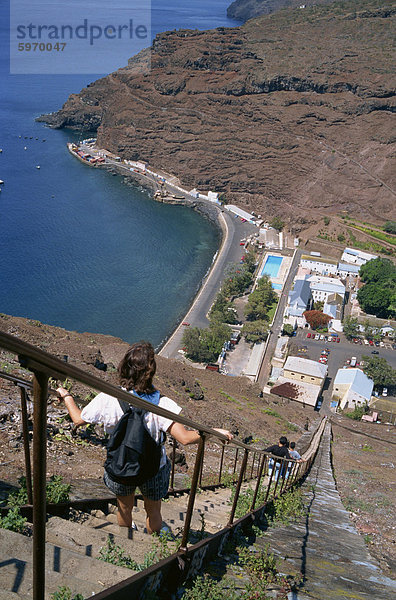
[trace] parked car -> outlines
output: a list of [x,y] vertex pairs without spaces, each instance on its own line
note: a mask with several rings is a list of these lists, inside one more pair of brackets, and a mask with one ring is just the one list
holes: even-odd
[[384,387],[382,392],[382,396],[385,397],[388,395],[388,389],[385,387]]
[[324,340],[324,335],[322,335],[324,334],[320,335],[320,340]]
[[341,342],[340,341],[340,338],[338,338],[340,337],[336,338],[337,343]]
[[307,337],[306,335],[307,338],[311,338],[311,333],[307,333]]
[[363,340],[365,345],[369,345],[369,341],[366,339]]
[[373,350],[372,349],[371,354],[379,354],[379,351],[377,350]]
[[315,340],[319,340],[320,339],[320,335],[318,334],[315,335]]

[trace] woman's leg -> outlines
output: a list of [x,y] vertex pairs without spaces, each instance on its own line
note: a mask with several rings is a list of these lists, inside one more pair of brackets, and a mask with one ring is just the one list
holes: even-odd
[[146,527],[149,534],[155,533],[159,533],[161,529],[162,525],[161,504],[161,500],[151,500],[143,496],[144,500],[144,504],[147,516],[146,521]]
[[121,527],[128,527],[128,528],[132,526],[132,512],[134,505],[134,494],[126,496],[117,496],[117,502],[118,508],[117,517],[118,525]]

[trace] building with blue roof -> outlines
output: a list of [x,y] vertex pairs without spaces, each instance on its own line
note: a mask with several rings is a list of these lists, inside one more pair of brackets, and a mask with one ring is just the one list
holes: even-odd
[[370,402],[374,386],[374,382],[359,368],[344,368],[338,370],[337,374],[334,380],[332,396],[332,401],[338,401],[338,405],[339,409],[352,408],[359,405],[363,405]]

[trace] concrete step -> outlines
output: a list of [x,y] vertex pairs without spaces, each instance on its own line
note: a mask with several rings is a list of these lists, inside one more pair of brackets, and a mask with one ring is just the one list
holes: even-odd
[[[97,558],[101,548],[106,546],[109,536],[115,544],[123,549],[125,553],[138,563],[143,563],[148,553],[158,546],[152,536],[132,529],[122,528],[106,520],[96,517],[92,517],[83,524],[72,522],[56,517],[51,517],[48,522],[46,531],[47,541],[61,546],[83,555]],[[169,541],[168,546],[169,551],[176,551],[176,545]],[[136,572],[129,569],[129,577]]]
[[[131,570],[100,561],[54,544],[47,543],[46,548],[45,566],[48,576],[48,581],[54,580],[55,590],[60,585],[72,586],[67,582],[74,580],[76,590],[89,595],[94,591],[99,591],[124,579],[131,576]],[[32,577],[27,576],[27,573],[32,571],[32,562],[33,539],[8,530],[0,530],[0,562],[5,563],[0,570],[0,576],[5,578],[0,586],[1,589],[20,592],[19,588],[22,584],[25,593],[31,593]],[[48,588],[54,591],[53,585],[48,583]]]

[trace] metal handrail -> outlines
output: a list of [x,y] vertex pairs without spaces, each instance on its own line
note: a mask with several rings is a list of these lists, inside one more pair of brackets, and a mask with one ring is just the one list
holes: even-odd
[[[28,476],[30,467],[26,404],[27,390],[33,390],[34,407],[33,430],[33,485],[28,486],[28,495],[33,505],[33,600],[43,600],[45,592],[45,533],[46,511],[46,438],[48,393],[57,393],[47,387],[49,376],[61,380],[70,378],[97,390],[123,400],[134,406],[167,418],[199,431],[201,437],[197,451],[186,516],[182,542],[179,554],[187,554],[187,543],[197,487],[201,484],[204,457],[205,443],[209,436],[222,445],[221,468],[223,468],[224,448],[228,438],[209,427],[151,404],[139,397],[59,359],[32,345],[4,332],[0,332],[0,347],[17,355],[21,366],[33,372],[33,383],[0,371],[0,376],[15,383],[21,389],[22,415],[26,469]],[[234,475],[237,469],[239,448],[244,450],[242,463],[239,467],[238,481],[228,527],[232,526],[241,487],[246,478],[249,456],[249,452],[253,453],[251,472],[252,479],[257,454],[259,458],[257,490],[262,479],[264,465],[271,454],[253,446],[234,439],[228,443],[235,449]],[[286,473],[291,463],[297,476],[307,471],[313,459],[313,455],[309,454],[307,463],[303,465],[294,460],[273,456],[274,462],[272,472],[269,480],[265,502],[267,501],[277,464],[279,468],[273,493],[275,498],[280,477],[282,479],[280,493],[292,483],[285,483],[286,477],[281,473]],[[252,506],[253,511],[257,493],[256,492]],[[217,486],[221,482],[221,473]]]

